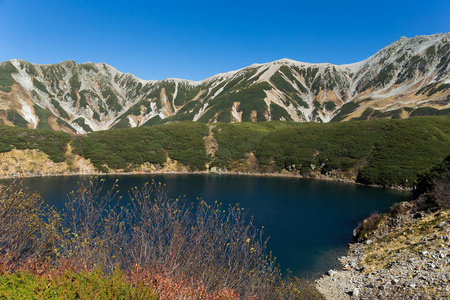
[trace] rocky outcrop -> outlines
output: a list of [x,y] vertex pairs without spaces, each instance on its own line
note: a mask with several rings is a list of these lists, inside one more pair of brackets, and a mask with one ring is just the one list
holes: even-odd
[[317,288],[328,299],[449,299],[450,293],[450,211],[436,207],[425,195],[417,200],[396,205],[390,213],[381,216],[375,230],[364,237],[358,243],[350,244],[347,256],[341,257],[342,270],[333,270],[316,281]]
[[66,153],[66,161],[57,163],[51,160],[48,155],[41,151],[36,149],[30,149],[22,150],[12,149],[12,151],[0,153],[0,178],[36,176],[72,175],[79,174],[94,174],[98,172],[94,166],[86,159],[72,153],[69,146],[69,149]]

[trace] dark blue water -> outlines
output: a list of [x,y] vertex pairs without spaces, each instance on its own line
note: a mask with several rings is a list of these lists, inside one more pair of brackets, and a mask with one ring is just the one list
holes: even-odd
[[[315,277],[336,266],[338,257],[344,255],[351,239],[353,229],[373,211],[385,212],[397,201],[405,200],[411,197],[409,193],[335,182],[292,178],[242,176],[234,175],[132,175],[120,176],[113,175],[104,177],[111,182],[118,178],[121,191],[126,195],[126,191],[133,187],[138,187],[152,180],[166,184],[170,197],[174,198],[185,195],[188,200],[195,201],[198,197],[212,203],[217,200],[225,205],[239,203],[250,215],[254,216],[254,224],[259,227],[264,226],[265,235],[270,237],[268,246],[283,269],[289,269],[296,275],[302,277]],[[47,203],[62,208],[67,198],[67,193],[77,188],[77,182],[84,177],[76,176],[72,177],[24,178],[24,185],[41,193]]]

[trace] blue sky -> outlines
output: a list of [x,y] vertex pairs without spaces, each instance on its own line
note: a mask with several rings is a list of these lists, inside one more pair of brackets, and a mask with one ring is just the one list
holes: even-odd
[[175,0],[155,1],[130,1],[0,0],[0,61],[16,58],[39,64],[57,63],[66,60],[72,59],[79,63],[91,61],[108,63],[123,72],[131,73],[143,79],[162,79],[172,77],[196,80],[201,80],[215,74],[245,67],[254,63],[262,63],[284,58],[313,63],[322,62],[342,64],[360,61],[403,36],[410,37],[450,31],[450,0],[404,1],[289,1],[285,0],[269,1],[221,1],[179,1]]

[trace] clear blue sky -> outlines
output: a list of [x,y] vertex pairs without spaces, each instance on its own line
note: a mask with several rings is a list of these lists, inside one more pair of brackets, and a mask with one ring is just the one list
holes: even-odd
[[155,1],[133,1],[23,0],[0,0],[0,61],[16,58],[39,64],[57,63],[71,58],[77,62],[105,62],[124,72],[129,72],[143,79],[162,79],[171,77],[200,80],[219,73],[237,69],[256,63],[262,63],[284,58],[313,63],[322,62],[342,64],[360,61],[403,36],[410,37],[450,31],[450,0],[370,1],[289,1],[285,0],[269,1],[224,0],[196,1],[165,0]]

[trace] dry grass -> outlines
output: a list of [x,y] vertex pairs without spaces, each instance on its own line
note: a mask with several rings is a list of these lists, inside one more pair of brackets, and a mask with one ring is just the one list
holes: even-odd
[[412,219],[408,222],[400,227],[391,231],[383,237],[375,241],[365,250],[365,254],[362,260],[362,264],[366,267],[365,272],[369,273],[378,270],[386,268],[391,263],[400,259],[405,260],[415,256],[420,252],[425,250],[429,251],[438,249],[442,247],[443,241],[439,237],[447,235],[445,228],[440,228],[436,226],[443,221],[448,221],[450,217],[450,211],[446,210],[428,214],[428,215],[420,219]]

